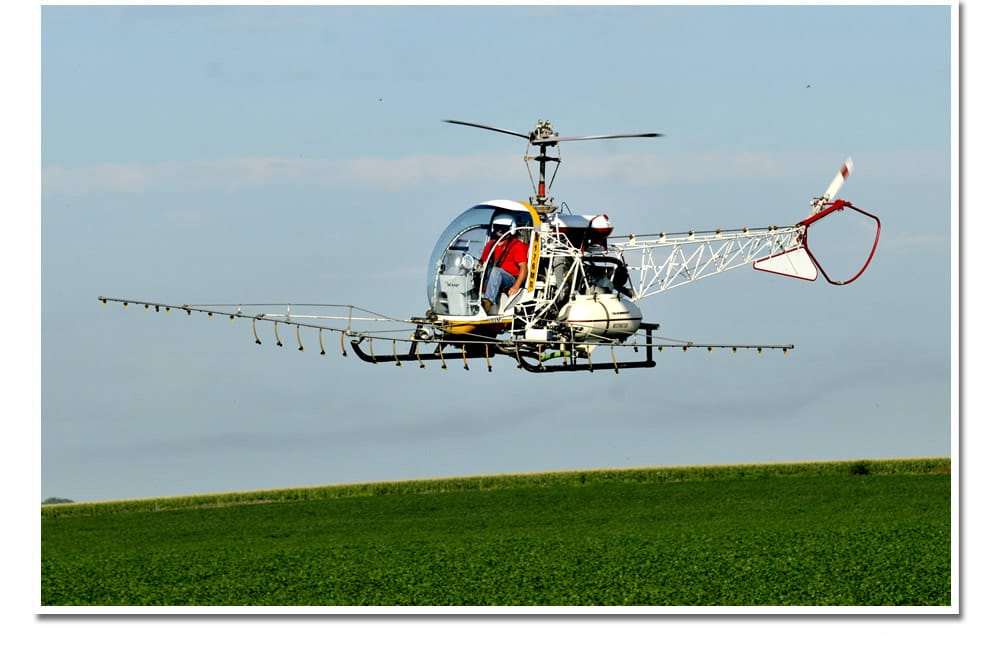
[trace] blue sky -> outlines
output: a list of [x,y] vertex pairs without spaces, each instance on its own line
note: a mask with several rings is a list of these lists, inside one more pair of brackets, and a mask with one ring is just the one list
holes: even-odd
[[[42,8],[41,17],[3,14],[0,67],[20,103],[4,105],[3,202],[17,222],[3,248],[3,292],[14,315],[3,332],[5,413],[15,412],[3,486],[34,506],[39,498],[105,499],[430,476],[575,468],[955,454],[956,288],[955,138],[950,6],[776,7],[244,8]],[[665,139],[569,145],[553,193],[576,211],[606,212],[622,232],[798,221],[848,153],[858,168],[841,195],[883,217],[883,240],[869,273],[849,288],[800,283],[750,271],[728,274],[652,299],[642,308],[671,335],[699,341],[795,342],[790,356],[661,355],[659,368],[620,375],[529,376],[501,364],[493,372],[398,369],[253,344],[248,327],[99,306],[98,294],[164,300],[292,300],[354,303],[397,315],[422,313],[426,255],[443,225],[478,200],[529,195],[519,140],[440,123],[450,117],[528,131],[539,118],[552,119],[563,134],[662,130]],[[981,333],[993,324],[971,301],[987,298],[993,219],[979,211],[992,186],[988,166],[963,171],[963,264],[981,266],[963,277],[963,326],[977,341],[964,347],[966,380],[985,385],[995,360]],[[963,3],[964,163],[990,164],[996,147],[992,84],[993,3]],[[980,422],[963,428],[966,475],[988,465],[994,437],[981,429],[988,388],[964,390],[964,415]],[[737,633],[741,645],[769,645],[775,633],[756,620]],[[963,502],[964,522],[989,514],[986,494]],[[973,637],[911,638],[930,652]],[[984,562],[963,597],[992,580]],[[38,581],[5,594],[35,596]],[[244,633],[263,652],[281,650]]]
[[[948,7],[44,7],[41,36],[42,496],[94,500],[403,478],[602,467],[943,455],[951,453],[950,299],[951,167],[951,32]],[[883,241],[869,273],[849,288],[807,284],[745,270],[665,294],[644,304],[644,315],[671,337],[707,342],[796,343],[789,357],[663,354],[658,369],[637,374],[530,376],[508,365],[465,372],[380,367],[253,344],[249,328],[100,307],[97,295],[169,302],[280,301],[351,303],[398,317],[423,314],[425,261],[439,231],[463,209],[488,198],[526,199],[530,192],[519,139],[440,122],[455,117],[527,132],[538,118],[552,119],[562,134],[664,131],[658,140],[567,144],[552,192],[576,212],[607,213],[622,233],[792,223],[808,215],[808,199],[821,194],[845,156],[853,155],[857,170],[841,194],[884,218]]]

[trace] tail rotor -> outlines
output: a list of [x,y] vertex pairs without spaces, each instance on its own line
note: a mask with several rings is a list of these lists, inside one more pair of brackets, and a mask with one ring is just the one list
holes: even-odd
[[[881,221],[877,216],[858,207],[849,202],[835,197],[854,168],[852,159],[848,157],[834,178],[823,196],[812,200],[812,215],[796,225],[804,228],[801,240],[801,246],[792,252],[806,252],[810,260],[829,283],[836,285],[844,285],[854,282],[868,268],[878,244],[881,228]],[[818,221],[834,212],[846,210],[857,212],[872,224],[871,244],[864,260],[859,267],[847,266],[842,273],[854,274],[847,278],[837,279],[831,277],[818,259],[810,242],[808,230]],[[861,239],[861,246],[867,239]],[[857,264],[850,261],[848,265]],[[838,226],[844,225],[841,221]]]
[[845,182],[848,176],[853,172],[854,167],[852,157],[848,157],[840,169],[831,182],[828,188],[822,197],[812,199],[811,204],[814,214],[818,213],[834,199]]

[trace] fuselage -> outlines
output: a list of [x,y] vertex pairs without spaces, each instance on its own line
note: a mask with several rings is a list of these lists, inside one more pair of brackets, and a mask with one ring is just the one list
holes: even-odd
[[[427,275],[428,313],[443,330],[452,335],[472,334],[493,335],[507,331],[527,333],[536,337],[560,333],[576,340],[614,341],[629,337],[637,331],[642,321],[641,309],[629,298],[627,266],[620,257],[608,252],[607,238],[613,228],[606,215],[541,214],[528,203],[505,200],[493,200],[476,205],[462,213],[445,228],[432,250]],[[511,298],[503,293],[488,311],[483,303],[483,289],[496,256],[496,249],[484,251],[492,235],[519,241],[527,246],[527,276],[522,287]],[[494,234],[493,219],[501,214],[514,217],[512,229],[502,234]]]

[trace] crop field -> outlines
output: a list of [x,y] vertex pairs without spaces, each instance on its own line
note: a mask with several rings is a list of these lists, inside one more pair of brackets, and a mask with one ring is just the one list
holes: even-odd
[[530,606],[767,606],[949,606],[952,602],[951,488],[950,459],[928,459],[566,472],[364,484],[129,501],[42,506],[41,605],[208,606]]

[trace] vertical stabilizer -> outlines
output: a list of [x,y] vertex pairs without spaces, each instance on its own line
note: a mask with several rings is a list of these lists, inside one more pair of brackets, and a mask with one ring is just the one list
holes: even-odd
[[754,269],[796,278],[813,281],[817,280],[818,272],[815,264],[805,247],[801,246],[794,249],[755,261],[752,265]]

